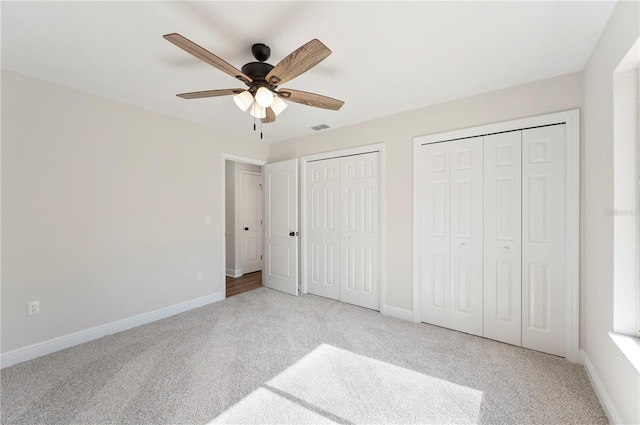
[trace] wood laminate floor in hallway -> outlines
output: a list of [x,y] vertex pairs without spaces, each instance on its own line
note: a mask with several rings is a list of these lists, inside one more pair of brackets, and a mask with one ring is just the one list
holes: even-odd
[[227,298],[235,295],[253,290],[262,287],[262,271],[257,271],[257,272],[246,274],[236,278],[226,276],[226,296]]

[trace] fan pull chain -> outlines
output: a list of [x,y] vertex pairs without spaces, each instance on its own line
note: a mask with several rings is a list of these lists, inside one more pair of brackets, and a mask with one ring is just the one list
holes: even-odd
[[[262,126],[262,120],[260,120],[260,136],[261,140],[263,139]],[[264,112],[264,107],[263,110]]]
[[257,117],[253,116],[253,122],[254,120],[253,126],[253,130],[256,131],[256,118]]

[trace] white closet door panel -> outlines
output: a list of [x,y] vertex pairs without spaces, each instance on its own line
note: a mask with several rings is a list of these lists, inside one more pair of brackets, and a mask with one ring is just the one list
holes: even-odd
[[450,242],[450,219],[449,202],[450,190],[449,155],[450,143],[436,143],[422,146],[422,166],[421,187],[422,193],[421,218],[422,237],[421,246],[421,307],[422,321],[427,323],[446,327],[450,326],[449,308]]
[[450,327],[456,330],[481,336],[483,331],[483,163],[483,151],[482,136],[450,142],[450,218]]
[[515,345],[521,346],[521,136],[521,131],[484,136],[484,262],[484,337]]
[[522,346],[561,356],[565,355],[565,183],[565,125],[555,125],[522,131],[522,221],[522,258],[523,262],[522,279],[522,303],[523,307]]
[[339,266],[340,262],[339,249],[340,240],[339,235],[339,159],[328,159],[323,161],[310,162],[307,167],[307,209],[308,232],[306,236],[307,252],[307,288],[310,293],[334,299],[339,299]]
[[379,163],[379,152],[340,158],[340,210],[341,214],[340,223],[341,228],[340,235],[341,240],[340,249],[341,260],[340,287],[340,300],[349,303],[372,309],[379,310],[379,206],[380,186]]

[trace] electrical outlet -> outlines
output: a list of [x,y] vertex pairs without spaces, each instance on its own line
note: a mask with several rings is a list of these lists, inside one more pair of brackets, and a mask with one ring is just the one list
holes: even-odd
[[28,302],[27,305],[27,314],[30,315],[34,315],[39,314],[40,310],[39,305],[39,301],[36,301],[32,302]]
[[198,281],[201,281],[203,277],[203,273],[201,272],[197,272],[196,277]]

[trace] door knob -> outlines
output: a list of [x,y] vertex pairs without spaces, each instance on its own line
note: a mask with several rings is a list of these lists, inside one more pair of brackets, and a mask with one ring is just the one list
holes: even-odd
[[508,253],[509,249],[509,248],[505,246],[505,247],[502,248],[503,253]]
[[247,227],[245,227],[244,230],[247,231],[250,229]]
[[466,247],[465,243],[460,243],[460,245],[459,245],[461,249],[464,249]]
[[291,237],[295,236],[295,233],[294,232],[290,232],[289,235]]

